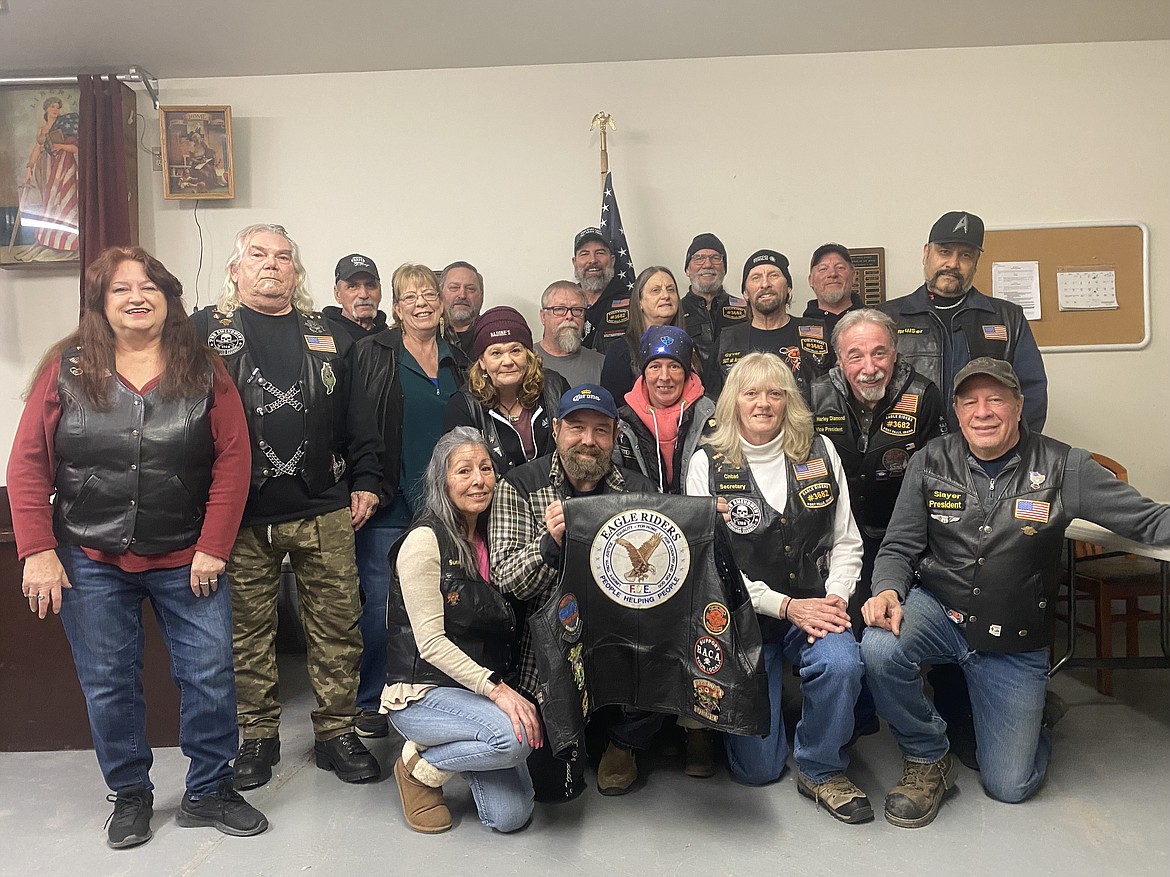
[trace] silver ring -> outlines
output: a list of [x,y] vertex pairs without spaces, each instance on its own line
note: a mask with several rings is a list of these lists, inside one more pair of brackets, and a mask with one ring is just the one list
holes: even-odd
[[199,580],[198,583],[202,585],[208,585],[212,584],[213,580],[209,579],[207,580]]
[[37,600],[39,601],[47,599],[46,595],[42,594],[38,594],[37,596]]

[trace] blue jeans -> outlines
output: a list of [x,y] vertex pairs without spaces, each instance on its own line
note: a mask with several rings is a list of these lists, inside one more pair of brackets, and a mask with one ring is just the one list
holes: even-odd
[[913,588],[906,599],[899,637],[879,627],[866,629],[862,644],[865,671],[880,715],[887,720],[906,760],[927,763],[939,760],[949,751],[945,723],[923,691],[918,665],[952,663],[961,666],[971,693],[981,783],[992,798],[1012,804],[1029,798],[1043,782],[1051,752],[1050,738],[1042,728],[1048,665],[1048,649],[1014,653],[997,653],[971,650],[962,629],[948,618],[939,602],[923,588]]
[[502,832],[516,831],[526,825],[533,811],[534,793],[526,759],[532,750],[527,741],[518,741],[510,718],[488,698],[462,688],[438,687],[428,692],[422,699],[389,714],[390,721],[404,738],[426,748],[422,756],[430,765],[445,771],[466,773],[481,821],[486,826]]
[[232,618],[227,576],[221,576],[219,589],[207,597],[196,597],[190,589],[190,566],[128,574],[113,565],[90,560],[79,547],[62,546],[57,551],[73,588],[63,590],[61,618],[71,648],[87,707],[98,762],[110,790],[116,791],[140,785],[152,790],[149,772],[154,758],[147,740],[141,671],[143,664],[142,600],[149,597],[170,657],[172,675],[181,693],[179,746],[190,761],[185,786],[194,798],[215,792],[221,780],[230,779],[237,743],[235,711],[236,696],[231,644]]
[[832,633],[810,645],[804,632],[792,624],[781,642],[763,644],[763,651],[771,715],[771,730],[764,738],[724,734],[724,743],[730,770],[735,779],[748,785],[762,785],[779,779],[789,753],[781,704],[785,657],[799,669],[803,702],[802,714],[794,735],[795,758],[799,771],[814,782],[822,782],[845,771],[849,761],[844,749],[853,734],[854,708],[860,690],[863,671],[858,644],[852,632]]
[[368,524],[355,532],[355,547],[362,607],[359,626],[363,641],[363,646],[356,706],[363,710],[378,710],[386,681],[388,636],[386,617],[391,574],[387,560],[388,553],[395,541],[405,532],[405,528],[389,527],[373,527]]

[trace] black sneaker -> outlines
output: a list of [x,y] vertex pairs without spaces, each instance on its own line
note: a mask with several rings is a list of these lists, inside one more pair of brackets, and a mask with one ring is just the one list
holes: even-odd
[[364,710],[355,723],[355,731],[362,738],[386,738],[389,734],[389,725],[387,716],[376,710]]
[[280,745],[278,737],[245,739],[241,745],[234,763],[233,772],[234,785],[237,790],[246,790],[259,787],[270,781],[272,774],[272,767],[280,762]]
[[153,795],[151,791],[141,786],[136,786],[108,795],[107,800],[114,804],[114,808],[106,823],[108,846],[117,849],[128,848],[144,844],[152,838],[153,834],[150,823],[153,812]]
[[376,780],[382,775],[378,761],[369,751],[354,732],[347,732],[325,741],[315,741],[314,746],[316,765],[322,769],[335,771],[340,779],[348,783],[361,783]]
[[251,836],[264,832],[270,825],[262,813],[250,805],[233,787],[233,781],[229,779],[221,782],[218,790],[197,800],[192,800],[189,793],[185,793],[176,816],[176,823],[182,827],[213,827],[223,833],[234,836]]

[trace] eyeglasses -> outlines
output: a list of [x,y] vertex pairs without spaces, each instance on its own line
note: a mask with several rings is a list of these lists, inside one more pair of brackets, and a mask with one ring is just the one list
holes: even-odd
[[407,307],[412,307],[417,304],[420,299],[425,302],[433,304],[439,300],[439,292],[432,290],[427,290],[421,293],[410,293],[399,296],[398,303]]
[[691,256],[691,262],[699,264],[708,263],[714,266],[722,264],[724,260],[722,255],[717,253],[713,254],[695,254]]
[[555,317],[562,318],[571,313],[575,317],[580,318],[584,316],[587,308],[578,306],[577,307],[557,306],[547,306],[542,308],[543,311],[551,312]]

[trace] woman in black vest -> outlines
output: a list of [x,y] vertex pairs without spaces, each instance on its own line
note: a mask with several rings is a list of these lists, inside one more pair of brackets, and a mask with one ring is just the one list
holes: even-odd
[[191,762],[176,820],[181,827],[213,826],[231,835],[255,835],[267,829],[267,819],[233,790],[232,762],[237,746],[230,596],[224,572],[247,498],[251,461],[248,429],[238,391],[219,360],[198,338],[183,305],[181,283],[141,247],[107,248],[87,270],[83,313],[76,331],[50,348],[35,371],[9,460],[8,488],[19,555],[25,561],[22,589],[30,610],[44,619],[49,611],[60,613],[86,701],[95,749],[115,809],[107,823],[107,844],[118,849],[150,841],[153,797],[143,695],[139,679],[143,658],[142,602],[149,597],[181,692],[179,745]]
[[472,359],[466,387],[449,399],[444,422],[445,432],[459,426],[470,426],[480,431],[486,441],[498,476],[502,476],[516,466],[552,452],[555,447],[551,424],[561,396],[569,388],[564,378],[554,371],[544,368],[540,357],[534,353],[531,331],[522,315],[512,307],[500,306],[488,310],[476,320],[471,352]]
[[853,712],[863,673],[858,644],[849,630],[847,605],[861,571],[862,542],[851,512],[841,463],[831,443],[814,433],[812,417],[789,369],[775,354],[754,352],[743,357],[730,371],[715,409],[716,426],[692,460],[687,479],[687,495],[719,496],[729,503],[726,527],[731,549],[760,618],[772,721],[772,732],[763,738],[724,735],[725,749],[733,777],[750,785],[777,781],[785,767],[788,751],[781,706],[781,687],[785,658],[800,670],[803,715],[796,728],[794,745],[799,793],[819,801],[839,821],[860,822],[874,818],[868,799],[844,774],[849,760],[843,751],[853,732]]
[[486,529],[496,478],[489,450],[481,435],[470,427],[457,427],[440,439],[424,476],[425,510],[419,521],[395,546],[389,557],[393,577],[387,615],[389,634],[387,685],[381,699],[393,725],[407,741],[393,769],[409,827],[425,834],[448,830],[453,823],[443,797],[442,784],[456,772],[467,775],[482,823],[503,833],[523,829],[532,813],[534,794],[525,758],[544,743],[535,707],[504,680],[509,675],[516,620],[508,603],[490,582]]

